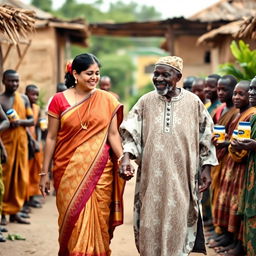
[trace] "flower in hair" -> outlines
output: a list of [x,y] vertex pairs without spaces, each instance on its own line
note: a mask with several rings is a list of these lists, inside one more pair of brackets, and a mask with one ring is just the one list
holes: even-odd
[[66,66],[66,73],[70,73],[72,76],[72,63],[73,62],[69,61]]

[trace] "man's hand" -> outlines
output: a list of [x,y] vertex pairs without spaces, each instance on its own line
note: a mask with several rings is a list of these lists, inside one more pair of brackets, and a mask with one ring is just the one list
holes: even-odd
[[[255,151],[256,149],[256,141],[252,139],[243,139],[241,140],[237,139],[239,140],[235,140],[234,144],[236,148],[239,148],[241,150],[251,150]],[[233,148],[233,143],[232,146]]]
[[134,175],[134,168],[130,162],[130,157],[129,153],[124,153],[124,155],[122,159],[121,163],[119,167],[119,173],[120,177],[121,177],[126,180],[130,180]]
[[240,142],[238,141],[240,140],[234,139],[231,141],[231,147],[233,151],[241,152],[239,151],[243,150],[243,148]]
[[21,120],[19,119],[17,120],[11,121],[10,123],[10,127],[15,128],[16,127],[21,126]]
[[33,140],[33,147],[35,152],[39,152],[40,151],[40,147],[39,142],[34,139]]
[[41,193],[44,198],[47,196],[45,195],[49,195],[50,191],[50,183],[49,178],[47,173],[40,173],[45,175],[40,175],[40,179],[39,188]]
[[221,149],[222,148],[227,147],[229,146],[229,142],[227,141],[222,142],[218,142],[218,138],[213,135],[211,139],[211,140],[213,144],[217,149]]
[[199,191],[200,193],[203,192],[208,189],[211,184],[211,177],[210,172],[211,166],[209,165],[205,165],[202,167],[201,176],[201,184],[199,186]]

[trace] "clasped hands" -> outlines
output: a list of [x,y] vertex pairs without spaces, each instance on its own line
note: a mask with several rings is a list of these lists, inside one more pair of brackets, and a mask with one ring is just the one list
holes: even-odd
[[120,177],[121,177],[125,180],[129,180],[134,176],[134,172],[135,170],[133,166],[130,161],[130,158],[129,153],[124,153],[124,154],[120,162],[119,169],[119,173]]

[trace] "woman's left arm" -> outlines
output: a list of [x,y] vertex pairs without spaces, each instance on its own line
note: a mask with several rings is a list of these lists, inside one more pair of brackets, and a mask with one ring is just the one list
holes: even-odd
[[119,133],[117,121],[117,115],[115,115],[112,120],[109,128],[108,137],[108,141],[114,153],[118,159],[123,155],[123,151],[121,142],[121,138]]

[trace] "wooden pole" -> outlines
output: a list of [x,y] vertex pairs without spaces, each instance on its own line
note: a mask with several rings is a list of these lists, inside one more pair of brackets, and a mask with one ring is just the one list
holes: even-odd
[[21,55],[20,56],[19,62],[17,64],[15,70],[18,71],[18,69],[23,59],[26,54],[28,49],[31,44],[31,40],[30,39],[24,50],[22,54],[21,53],[21,51],[20,53]]
[[12,46],[13,46],[13,44],[9,44],[8,48],[3,58],[3,60],[2,64],[4,64],[8,56]]
[[167,43],[167,49],[170,54],[171,55],[175,55],[174,48],[174,35],[173,30],[171,25],[169,25],[167,29],[167,31],[165,35],[165,36]]

